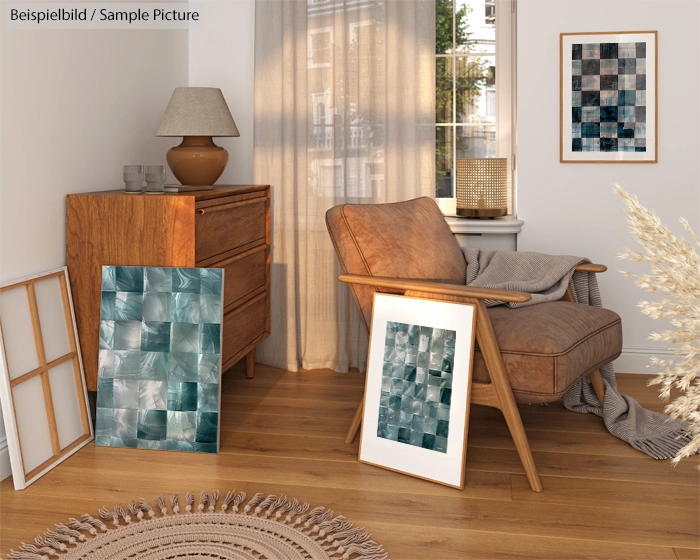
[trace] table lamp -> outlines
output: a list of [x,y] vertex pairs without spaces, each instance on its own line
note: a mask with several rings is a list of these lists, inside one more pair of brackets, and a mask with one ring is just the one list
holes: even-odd
[[492,218],[507,215],[508,197],[508,158],[472,158],[468,159],[456,158],[456,199],[457,215],[461,217],[480,218]]
[[167,153],[167,162],[174,176],[182,185],[213,185],[223,172],[228,162],[228,153],[225,149],[214,144],[212,137],[236,137],[240,135],[220,89],[205,87],[181,87],[175,89],[155,136],[183,136],[182,144],[170,149]]

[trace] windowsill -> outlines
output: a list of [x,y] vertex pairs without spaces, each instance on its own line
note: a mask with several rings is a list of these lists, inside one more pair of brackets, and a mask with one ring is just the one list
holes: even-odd
[[501,218],[487,219],[477,219],[459,218],[452,216],[445,216],[445,219],[453,234],[481,234],[498,235],[507,234],[511,235],[520,233],[524,222],[518,219],[514,216],[506,216]]

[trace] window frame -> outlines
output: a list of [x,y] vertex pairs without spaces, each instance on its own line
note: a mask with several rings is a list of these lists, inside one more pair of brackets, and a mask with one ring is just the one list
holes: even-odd
[[[308,35],[308,44],[307,48],[308,66],[309,69],[320,68],[330,68],[332,56],[333,36],[334,31],[333,27],[323,27],[309,30]],[[327,49],[314,49],[314,36],[319,35],[317,36],[328,34],[328,60],[321,62],[314,62],[314,53],[324,51]]]
[[[516,216],[516,113],[516,22],[517,0],[496,0],[496,17],[495,21],[496,33],[495,50],[496,72],[496,158],[508,158],[510,171],[508,181],[508,216]],[[452,197],[435,198],[442,212],[447,215],[456,215],[456,202],[455,191],[456,177],[453,172],[452,181]],[[456,127],[461,124],[453,122],[456,117],[455,96],[452,95],[452,130],[456,133]],[[440,57],[446,58],[459,57],[458,52],[446,57],[436,54],[435,61]],[[454,159],[457,153],[452,149],[452,170],[456,166]],[[456,1],[453,1],[453,30],[455,14],[457,9]],[[450,123],[436,123],[436,131],[439,126],[450,125]],[[437,184],[433,193],[437,194]],[[481,13],[478,17],[485,17]]]

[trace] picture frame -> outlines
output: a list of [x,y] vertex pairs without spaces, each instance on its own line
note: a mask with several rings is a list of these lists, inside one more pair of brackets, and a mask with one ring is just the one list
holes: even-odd
[[459,489],[464,488],[468,428],[475,333],[476,307],[468,303],[451,302],[377,293],[374,297],[359,456],[360,462],[380,467]]
[[5,283],[0,286],[0,394],[14,486],[16,490],[24,489],[94,439],[83,366],[79,345],[67,266]]
[[604,32],[560,33],[560,163],[658,163],[658,31],[619,31]]

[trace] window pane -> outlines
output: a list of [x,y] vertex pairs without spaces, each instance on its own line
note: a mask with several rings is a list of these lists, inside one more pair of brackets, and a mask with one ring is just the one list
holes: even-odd
[[462,53],[466,52],[477,53],[495,53],[495,0],[457,0],[455,19],[456,23],[456,51]]
[[444,54],[449,52],[453,52],[453,0],[436,0],[436,54]]
[[487,124],[482,125],[456,127],[456,157],[461,158],[496,158],[496,129],[495,125]]
[[456,62],[456,123],[495,123],[496,112],[495,101],[495,56],[482,56],[480,57],[457,57]]
[[447,123],[452,122],[453,90],[453,79],[452,72],[453,58],[436,58],[436,123]]
[[330,65],[330,58],[332,37],[330,29],[320,29],[316,30],[310,30],[308,36],[308,46],[309,68],[326,67]]
[[452,140],[453,136],[453,127],[447,126],[436,127],[436,197],[453,197],[452,184],[453,154],[453,144]]

